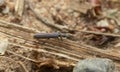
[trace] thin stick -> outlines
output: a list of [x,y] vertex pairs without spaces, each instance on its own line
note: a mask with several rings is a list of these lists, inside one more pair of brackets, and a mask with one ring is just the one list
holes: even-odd
[[[7,52],[17,56],[27,60],[30,61],[37,63],[42,63],[42,61],[37,61],[24,56],[18,54],[9,50],[7,50]],[[76,64],[72,63],[68,63],[63,61],[55,60],[54,60],[56,64],[60,65],[61,66],[74,66]]]
[[21,65],[25,72],[29,72],[23,63],[24,62],[19,61],[17,62]]
[[85,31],[81,30],[77,32],[88,33],[100,35],[110,36],[115,37],[120,37],[120,35],[119,34],[107,33],[98,32],[92,31]]
[[[58,53],[52,52],[42,49],[37,49],[24,46],[18,45],[20,44],[10,43],[10,45],[18,46],[22,48],[27,48],[27,49],[39,52],[50,53],[48,54],[57,55],[58,56],[67,58],[71,60],[78,61],[79,59],[74,58],[67,55]],[[34,62],[35,62],[35,60],[33,61]],[[28,59],[28,58],[27,57],[27,59]],[[32,61],[31,59],[30,60]]]
[[39,33],[39,31],[32,28],[30,28],[18,25],[19,24],[12,23],[2,20],[0,20],[0,26],[6,28],[19,29],[17,30],[25,31],[29,33]]
[[18,54],[9,50],[7,50],[7,52],[17,56],[22,58],[26,60],[38,63],[38,61],[34,60],[24,56]]
[[65,31],[69,28],[66,28],[66,26],[62,26],[57,24],[55,24],[51,22],[50,22],[42,17],[38,14],[37,13],[32,6],[34,6],[31,4],[33,3],[28,0],[27,2],[31,10],[35,15],[36,18],[40,21],[48,26],[50,26],[57,29],[61,31]]

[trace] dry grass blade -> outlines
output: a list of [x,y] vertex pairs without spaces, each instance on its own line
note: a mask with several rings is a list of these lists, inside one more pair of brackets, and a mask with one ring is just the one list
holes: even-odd
[[21,66],[18,62],[11,58],[6,56],[0,56],[0,72],[18,72],[19,69],[19,72],[25,72],[27,71],[24,71],[23,67],[21,67]]
[[[43,49],[37,49],[24,46],[18,44],[12,43],[9,44],[23,48],[27,48],[27,49],[39,52],[50,53],[48,54],[56,55],[62,57],[67,58],[74,61],[77,61],[80,60],[73,57],[67,56],[69,55],[59,53],[53,52],[48,51]],[[25,58],[28,60],[35,62],[39,62],[40,61],[32,60],[34,59]],[[13,54],[17,54],[10,51],[8,51],[12,53]],[[24,58],[26,57],[20,56]]]
[[106,33],[99,32],[91,31],[86,31],[82,30],[77,32],[88,33],[100,35],[110,36],[115,37],[120,37],[120,35],[118,34]]
[[36,33],[40,31],[34,29],[22,26],[19,25],[14,23],[10,23],[6,21],[2,20],[0,20],[0,26],[3,27],[9,28],[16,29],[23,31],[25,31],[31,33]]
[[24,70],[25,72],[29,72],[23,63],[24,62],[18,61],[18,64],[20,64]]
[[38,63],[38,61],[34,60],[24,56],[18,54],[9,50],[7,50],[7,52],[17,56],[26,60]]
[[[9,50],[7,50],[7,52],[12,54],[16,56],[24,59],[30,61],[37,63],[42,63],[44,61],[39,60],[41,61],[39,61],[32,59],[29,58],[18,54]],[[75,64],[71,62],[72,63],[62,61],[56,60],[54,60],[54,63],[60,66],[74,66]],[[46,61],[47,61],[47,60],[46,59]]]

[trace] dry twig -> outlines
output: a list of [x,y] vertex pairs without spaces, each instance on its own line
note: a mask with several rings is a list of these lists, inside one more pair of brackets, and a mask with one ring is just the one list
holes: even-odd
[[7,52],[19,57],[24,59],[30,61],[38,63],[38,61],[34,60],[29,58],[16,53],[9,50],[7,50]]
[[52,23],[49,21],[40,16],[34,9],[31,1],[27,1],[27,2],[29,6],[29,7],[33,13],[34,13],[36,18],[40,21],[42,22],[48,26],[52,27],[61,31],[65,31],[65,32],[69,29],[65,26],[63,26],[56,24]]
[[[12,54],[16,56],[24,59],[30,61],[37,63],[42,63],[44,61],[39,60],[41,61],[39,61],[32,59],[29,58],[18,54],[9,50],[7,50],[7,52]],[[74,66],[76,64],[67,62],[56,60],[54,60],[55,63],[60,66]]]
[[0,20],[0,26],[3,27],[7,28],[16,29],[23,31],[25,31],[29,33],[36,33],[40,31],[34,29],[22,26],[19,25],[14,23],[10,23],[6,21],[2,20]]
[[21,65],[25,72],[29,72],[23,63],[24,62],[18,61],[17,63]]
[[120,37],[120,35],[118,34],[106,33],[99,32],[91,31],[87,31],[81,30],[77,32],[88,33],[100,35],[110,36],[115,37]]

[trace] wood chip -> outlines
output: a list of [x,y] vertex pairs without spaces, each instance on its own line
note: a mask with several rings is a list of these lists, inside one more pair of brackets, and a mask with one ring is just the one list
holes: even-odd
[[24,5],[25,1],[23,0],[17,0],[16,3],[15,7],[15,11],[17,15],[22,16],[24,9]]
[[3,55],[8,47],[8,45],[9,43],[7,38],[4,38],[0,36],[0,55]]

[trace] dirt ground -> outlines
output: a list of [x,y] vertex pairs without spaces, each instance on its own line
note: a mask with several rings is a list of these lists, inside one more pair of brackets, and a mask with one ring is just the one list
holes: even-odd
[[[120,15],[120,1],[118,0],[0,0],[0,48],[6,48],[7,45],[7,49],[4,51],[6,52],[2,51],[3,54],[1,54],[0,59],[0,72],[72,72],[73,68],[78,61],[87,58],[93,58],[97,57],[102,58],[108,58],[114,61],[115,64],[117,69],[120,69]],[[50,36],[46,38],[35,38],[34,36],[39,33],[51,33],[55,36],[58,36],[54,38],[49,38]],[[8,44],[3,40],[8,40]],[[54,35],[54,33],[56,34],[58,35]],[[92,1],[97,1],[95,2]]]

